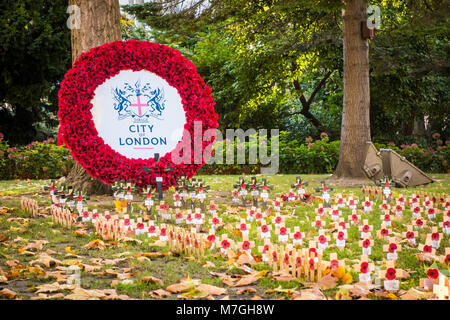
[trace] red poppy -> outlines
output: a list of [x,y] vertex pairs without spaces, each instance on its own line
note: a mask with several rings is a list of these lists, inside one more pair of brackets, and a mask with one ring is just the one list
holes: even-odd
[[421,227],[423,225],[423,221],[421,219],[417,219],[416,222],[417,226]]
[[219,219],[216,217],[215,216],[212,220],[212,223],[215,224],[215,225],[220,223]]
[[405,201],[404,197],[401,197],[397,200],[400,202],[404,202]]
[[319,214],[323,214],[324,213],[324,209],[321,207],[322,208],[318,208],[318,212]]
[[431,279],[437,279],[439,275],[439,271],[438,270],[433,268],[429,268],[427,272],[427,277]]
[[137,229],[143,230],[142,229],[144,228],[144,224],[142,223],[138,223],[137,225]]
[[368,272],[369,266],[368,262],[362,262],[360,266],[360,272],[365,274],[366,273]]
[[364,230],[362,231],[366,233],[369,232],[370,228],[370,226],[368,225],[364,225],[362,230]]
[[262,232],[265,233],[268,231],[268,226],[267,225],[263,225],[261,228]]
[[391,215],[387,214],[384,216],[384,220],[386,221],[390,221],[391,219],[390,220],[390,216]]
[[332,213],[334,215],[339,215],[339,210],[333,210]]
[[281,223],[281,219],[282,220],[280,216],[277,216],[275,219],[275,223],[277,224]]
[[317,257],[317,252],[315,248],[310,248],[309,251],[309,255],[311,258],[312,254],[314,254],[314,257]]
[[149,232],[150,233],[154,233],[156,229],[155,226],[151,225],[148,230]]
[[195,214],[195,219],[199,220],[200,219],[202,218],[202,214],[198,213]]
[[370,207],[371,206],[371,202],[370,201],[366,201],[365,204],[366,207]]
[[269,250],[269,246],[267,243],[265,246],[264,244],[263,253],[264,253],[268,251]]
[[82,195],[78,195],[77,198],[78,203],[79,202],[82,201]]
[[390,245],[389,243],[389,247],[388,249],[390,253],[394,253],[397,249],[397,245],[395,243],[391,243]]
[[[182,98],[182,102],[186,117],[186,123],[184,127],[189,131],[191,137],[194,133],[193,121],[202,121],[202,130],[214,129],[218,127],[218,116],[214,110],[214,102],[211,95],[211,89],[206,85],[197,72],[193,63],[184,58],[178,51],[163,45],[146,41],[129,40],[107,43],[82,54],[75,62],[70,70],[66,73],[59,92],[59,107],[58,116],[60,120],[60,128],[58,138],[58,144],[67,143],[73,157],[93,176],[109,184],[116,180],[125,180],[133,182],[139,186],[156,185],[155,178],[155,173],[143,173],[143,167],[152,167],[155,163],[154,159],[129,159],[115,151],[100,137],[92,119],[91,108],[91,103],[97,87],[123,70],[131,70],[135,71],[146,70],[156,74],[178,90]],[[171,172],[164,173],[163,186],[164,191],[177,183],[177,179],[181,174],[191,178],[204,163],[189,165],[172,163],[170,151],[160,161],[164,166],[176,168]],[[214,142],[214,138],[201,144],[198,151],[201,153]],[[188,136],[178,143],[183,145]]]
[[254,210],[250,210],[249,212],[250,216],[252,216],[256,213],[255,212]]
[[409,239],[413,239],[414,237],[414,232],[410,231],[406,233],[406,238]]
[[355,202],[354,201],[353,199],[349,201],[349,203],[352,207],[353,206]]
[[320,228],[322,225],[322,224],[321,220],[316,220],[315,222],[315,226],[316,228]]
[[213,211],[216,210],[216,206],[212,204],[212,205],[209,206],[209,209]]
[[94,213],[92,216],[93,219],[96,219],[98,217],[98,213]]
[[401,212],[403,209],[403,207],[399,205],[396,206],[396,211],[399,212]]
[[337,238],[339,239],[337,240],[342,240],[340,241],[344,240],[345,235],[344,232],[340,231],[338,234]]
[[276,207],[280,207],[281,206],[281,202],[279,201],[275,201],[275,205]]
[[344,222],[340,222],[339,225],[342,229],[346,229],[346,223]]
[[388,229],[384,228],[381,230],[381,235],[384,236],[388,236],[389,234],[389,233]]
[[338,204],[342,204],[343,203],[343,199],[341,198],[338,199]]
[[256,215],[256,219],[262,219],[262,215],[259,211]]
[[299,267],[301,266],[302,262],[302,261],[301,257],[297,257],[296,260],[296,266]]
[[444,227],[445,228],[449,228],[450,226],[450,221],[446,221],[446,223],[445,221],[443,225]]
[[197,248],[198,248],[198,242],[196,238],[194,242],[194,247]]
[[273,262],[276,262],[277,260],[277,253],[278,252],[274,251],[273,250],[272,257]]
[[242,231],[246,231],[247,229],[246,223],[245,225],[243,222],[240,226],[240,230]]
[[369,247],[371,243],[369,239],[365,239],[363,242],[363,246],[364,248],[368,248]]
[[429,200],[425,202],[425,206],[429,206],[431,202]]
[[248,250],[250,247],[250,242],[248,241],[244,241],[242,245],[242,249],[244,250]]
[[445,258],[445,262],[446,264],[450,264],[450,254],[447,254]]
[[424,253],[431,253],[432,251],[432,247],[429,245],[424,245],[423,250]]
[[124,225],[126,226],[130,225],[130,219],[124,219]]
[[162,228],[160,231],[160,235],[162,236],[166,236],[166,228]]
[[428,215],[434,215],[435,213],[435,209],[434,208],[430,208],[429,210],[428,208]]
[[225,240],[222,240],[221,244],[222,248],[226,249],[230,247],[230,242],[228,240],[224,239]]
[[309,266],[311,270],[314,270],[314,259],[310,259],[309,262]]
[[209,235],[207,238],[208,241],[210,242],[214,242],[215,240],[215,235]]
[[280,235],[286,235],[287,229],[285,227],[281,227],[280,230]]
[[433,241],[435,241],[439,240],[440,236],[439,233],[432,233],[431,237]]
[[246,187],[246,185],[245,184],[241,184],[240,186],[243,191]]
[[356,214],[352,214],[352,219],[353,221],[357,221],[358,220],[358,216]]
[[105,217],[106,221],[107,220],[111,219],[111,217],[108,213]]
[[415,207],[414,210],[415,213],[419,213],[420,211],[420,207]]
[[297,231],[294,235],[294,239],[298,240],[301,239],[302,235],[301,236],[301,232]]
[[319,242],[322,244],[326,243],[327,241],[326,237],[324,235],[320,235],[322,236],[319,236]]
[[386,203],[385,202],[382,206],[382,208],[386,210],[387,208],[388,210],[388,207]]
[[89,216],[89,212],[88,211],[84,211],[83,213],[83,217],[86,218],[90,217]]
[[179,213],[176,213],[176,219],[178,219],[178,220],[183,218],[183,216],[181,212],[177,212]]
[[330,263],[330,268],[331,270],[335,270],[339,268],[339,261],[335,259],[333,260],[331,260]]
[[386,279],[390,280],[394,280],[396,277],[396,270],[393,268],[388,268],[385,275]]

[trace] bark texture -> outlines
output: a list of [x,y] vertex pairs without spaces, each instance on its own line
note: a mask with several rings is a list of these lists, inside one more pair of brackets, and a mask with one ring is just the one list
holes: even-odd
[[[120,20],[120,8],[118,0],[69,0],[69,5],[77,5],[80,9],[80,29],[71,29],[72,63],[84,52],[88,51],[92,48],[103,44],[115,41],[122,40]],[[98,180],[93,178],[85,171],[81,165],[76,162],[66,178],[65,185],[70,185],[79,190],[83,190],[89,194],[103,194],[111,192],[111,187]]]
[[367,19],[367,3],[363,0],[348,0],[342,16],[343,22],[343,36],[344,42],[343,46],[344,66],[344,89],[340,152],[338,165],[334,174],[331,178],[333,185],[353,186],[371,183],[364,173],[363,167],[366,153],[366,142],[371,140],[370,133],[370,120],[369,116],[370,106],[369,61],[369,47],[368,40],[364,40],[361,35],[361,22],[366,23]]

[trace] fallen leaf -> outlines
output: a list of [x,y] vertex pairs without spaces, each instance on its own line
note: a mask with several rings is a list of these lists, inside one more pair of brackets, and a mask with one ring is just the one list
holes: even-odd
[[0,291],[0,295],[6,298],[7,299],[14,299],[16,297],[17,293],[13,291],[6,288],[5,288],[1,290]]
[[236,294],[239,295],[251,293],[256,293],[257,291],[257,290],[251,287],[247,287],[240,289],[236,291]]
[[152,298],[156,298],[159,299],[167,297],[171,295],[171,293],[163,289],[159,289],[151,291],[150,290],[149,294]]
[[202,266],[205,268],[214,268],[216,267],[215,264],[209,261],[205,261]]
[[161,285],[163,285],[163,281],[162,280],[152,276],[145,276],[141,278],[141,281],[148,283],[155,283]]
[[323,290],[325,290],[333,288],[337,285],[337,281],[338,279],[330,274],[328,274],[320,279],[315,285],[319,287]]
[[294,300],[328,300],[319,288],[313,288],[311,289],[306,289],[300,290],[295,293],[292,298]]
[[247,275],[239,279],[233,286],[236,287],[242,286],[246,286],[257,281],[265,275],[268,271],[269,270],[262,270],[262,271],[255,273]]
[[418,290],[414,288],[410,288],[406,293],[400,296],[401,299],[404,300],[415,300],[426,299],[430,298],[433,294],[432,292],[427,292]]
[[85,245],[84,248],[89,249],[95,249],[104,250],[106,249],[106,245],[105,244],[102,240],[97,239],[95,240],[94,240]]
[[29,263],[31,266],[35,264],[42,264],[48,268],[61,264],[63,263],[59,260],[55,259],[47,254],[45,253],[41,253],[38,259],[34,260]]
[[182,278],[179,283],[170,285],[166,288],[166,290],[172,293],[180,293],[188,291],[193,289],[201,283],[199,279]]
[[227,291],[225,288],[221,288],[216,286],[211,285],[202,283],[196,287],[196,289],[202,292],[206,292],[210,295],[223,295],[227,293]]
[[275,280],[280,281],[289,281],[296,280],[296,278],[292,276],[292,275],[287,272],[283,271],[279,271],[272,274],[272,276]]

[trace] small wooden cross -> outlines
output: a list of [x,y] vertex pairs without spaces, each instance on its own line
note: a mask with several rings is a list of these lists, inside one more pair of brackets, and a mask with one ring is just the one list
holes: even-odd
[[348,221],[352,224],[350,225],[355,225],[359,224],[359,223],[361,220],[361,216],[357,214],[357,212],[356,210],[352,210],[352,214],[348,216],[347,215],[348,219]]
[[372,282],[371,275],[371,274],[375,269],[375,268],[374,264],[369,262],[369,258],[368,255],[362,255],[360,258],[360,262],[354,265],[353,264],[354,271],[359,273],[359,281],[362,282]]
[[284,223],[280,223],[280,227],[276,230],[276,234],[278,235],[278,241],[281,243],[286,244],[289,240],[290,229],[286,228]]
[[304,232],[300,232],[300,227],[298,226],[294,226],[293,231],[290,235],[290,237],[292,240],[292,244],[295,246],[300,246],[303,244],[303,240],[305,236]]
[[394,237],[390,237],[389,239],[389,243],[385,245],[383,245],[383,251],[386,252],[387,252],[387,260],[389,260],[396,261],[398,258],[397,252],[402,250],[400,249],[402,248],[400,244],[397,244]]
[[425,244],[419,244],[418,249],[419,250],[424,253],[429,254],[435,255],[436,253],[436,252],[435,248],[433,248],[430,237],[427,237]]
[[319,235],[314,238],[315,241],[317,242],[318,248],[324,250],[328,248],[328,242],[330,241],[330,237],[329,235],[325,235],[323,230],[319,230]]
[[374,202],[370,200],[369,201],[369,197],[365,197],[365,200],[363,204],[363,208],[364,212],[369,212],[373,210],[373,208]]
[[332,252],[331,254],[330,252],[330,261],[323,261],[323,262],[325,265],[325,267],[329,267],[332,271],[336,270],[340,267],[343,267],[345,270],[345,262],[344,260],[340,260],[337,258],[337,254],[336,252]]
[[271,233],[272,227],[271,225],[267,225],[264,219],[262,219],[261,222],[261,226],[258,231],[258,238],[263,239],[270,239],[271,237]]
[[439,275],[439,283],[433,285],[433,292],[437,297],[440,300],[449,300],[450,298],[450,292],[449,279],[448,277],[441,273]]
[[362,249],[362,255],[371,255],[371,247],[372,247],[374,243],[372,239],[368,238],[363,239],[358,242],[359,245]]
[[373,225],[369,225],[367,219],[364,219],[363,222],[363,224],[358,228],[361,233],[361,234],[360,238],[364,239],[365,238],[371,237],[371,233],[373,230]]
[[386,224],[383,222],[379,230],[377,230],[376,234],[377,238],[378,238],[382,239],[387,237],[391,235],[392,235],[392,230],[388,228]]

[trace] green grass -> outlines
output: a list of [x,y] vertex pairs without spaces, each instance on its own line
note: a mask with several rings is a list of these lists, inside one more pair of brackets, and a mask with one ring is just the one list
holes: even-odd
[[[199,279],[204,283],[226,288],[221,279],[210,275],[209,271],[224,272],[241,276],[246,272],[221,257],[216,257],[208,251],[205,256],[194,262],[185,255],[177,256],[170,255],[141,262],[135,256],[143,252],[157,251],[166,252],[168,247],[153,248],[147,246],[150,241],[146,236],[138,237],[144,244],[128,243],[121,247],[115,245],[107,246],[107,250],[90,250],[83,248],[88,242],[98,238],[92,231],[89,236],[77,237],[72,231],[52,223],[50,218],[31,219],[30,214],[20,209],[20,198],[23,193],[38,200],[41,206],[48,206],[50,202],[47,192],[42,192],[42,186],[49,184],[49,180],[34,180],[30,182],[13,180],[0,182],[0,207],[9,207],[11,215],[0,215],[0,234],[8,237],[8,245],[0,245],[0,266],[5,273],[12,270],[4,263],[8,260],[15,259],[25,266],[37,257],[20,254],[17,250],[31,240],[44,239],[51,243],[44,245],[43,251],[50,249],[57,252],[53,257],[60,260],[74,259],[66,255],[65,247],[75,249],[79,260],[86,264],[92,264],[91,258],[113,259],[123,253],[129,258],[114,266],[103,266],[102,270],[112,269],[120,274],[122,268],[131,268],[135,275],[131,277],[132,284],[119,283],[115,288],[119,294],[125,294],[135,298],[150,299],[148,292],[177,282],[184,277]],[[231,204],[231,191],[239,176],[200,176],[212,189],[207,198],[215,200],[224,223],[236,224],[242,217],[238,214],[223,214]],[[281,213],[285,215],[294,213],[295,217],[286,219],[286,227],[291,228],[298,226],[309,237],[317,236],[317,232],[311,224],[315,216],[314,209],[316,205],[284,203]],[[399,253],[398,268],[413,270],[410,278],[401,282],[401,289],[406,290],[418,286],[420,279],[426,276],[426,265],[418,261],[415,255],[418,251],[405,246]],[[270,273],[251,286],[257,289],[257,295],[267,299],[288,298],[285,293],[265,293],[266,290],[277,288],[298,290],[303,288],[301,281],[280,282],[273,279]],[[450,175],[432,174],[436,182],[422,188],[393,189],[395,195],[402,194],[407,196],[418,190],[443,193],[450,193]],[[358,246],[359,232],[357,226],[351,226],[348,231],[347,247],[341,251],[337,251],[339,259],[345,259],[349,262],[357,260],[360,256],[362,249]],[[117,278],[110,275],[95,275],[82,271],[82,288],[97,289],[110,289],[112,281]],[[296,175],[275,175],[267,176],[269,184],[275,187],[270,193],[272,199],[289,191],[291,184],[295,182]],[[377,238],[370,257],[381,269],[386,255],[382,248],[386,241]],[[104,210],[113,210],[114,206],[110,197],[92,197],[89,203],[89,208],[100,208]],[[315,194],[314,190],[327,175],[301,175],[303,181],[308,182],[307,192]],[[53,277],[46,279],[41,276],[33,274],[25,276],[28,288],[56,281]],[[393,221],[392,230],[399,233],[406,231],[405,223],[410,221],[411,214],[406,210],[401,221]],[[381,226],[380,211],[377,202],[375,212],[363,216],[377,229]],[[16,290],[23,299],[29,298],[32,294],[23,284],[15,286],[19,281],[11,281],[10,290]],[[342,193],[363,197],[360,188],[336,188],[331,194]],[[264,242],[257,238],[257,229],[254,221],[250,231],[250,238],[255,240],[255,247],[252,252],[256,255],[260,255],[256,248]],[[162,280],[164,285],[142,282],[142,277],[151,275]],[[216,237],[226,232],[229,237],[238,242],[242,241],[241,237],[223,229],[216,232]],[[231,287],[228,291],[231,298],[248,299],[256,294],[236,295]],[[444,248],[450,246],[449,236],[445,236],[437,253],[444,254]],[[334,298],[339,287],[323,291],[327,297]],[[207,260],[215,264],[216,268],[205,268],[201,265]],[[268,269],[267,265],[259,264],[252,267],[258,271]],[[337,250],[328,248],[324,253],[324,259],[328,259],[329,253]],[[167,195],[167,202],[171,203],[173,190],[168,190]],[[134,203],[134,218],[139,214],[138,203]],[[343,216],[350,214],[350,209],[342,209]],[[357,279],[357,274],[352,272],[353,280]],[[9,220],[12,218],[23,218],[24,220]],[[436,220],[442,220],[442,212]],[[168,299],[175,299],[177,295],[173,295]],[[23,279],[23,271],[18,279]],[[273,234],[273,241],[278,237]],[[371,234],[375,237],[375,231]]]

